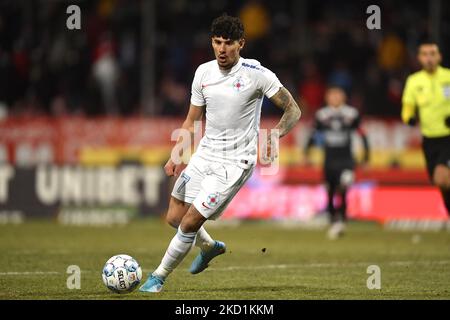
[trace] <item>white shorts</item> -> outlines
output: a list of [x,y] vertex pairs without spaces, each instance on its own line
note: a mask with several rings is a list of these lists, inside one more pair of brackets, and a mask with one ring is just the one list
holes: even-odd
[[249,166],[208,161],[194,154],[190,160],[187,167],[183,170],[175,183],[172,193],[172,196],[184,202],[193,204],[203,217],[210,220],[215,220],[220,216],[236,194],[253,173],[254,166]]

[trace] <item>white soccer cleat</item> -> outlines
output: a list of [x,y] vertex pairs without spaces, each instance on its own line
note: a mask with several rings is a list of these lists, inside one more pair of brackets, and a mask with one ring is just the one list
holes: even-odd
[[342,237],[345,231],[345,224],[346,223],[338,221],[340,222],[334,222],[329,229],[327,235],[330,240],[336,240],[341,237]]

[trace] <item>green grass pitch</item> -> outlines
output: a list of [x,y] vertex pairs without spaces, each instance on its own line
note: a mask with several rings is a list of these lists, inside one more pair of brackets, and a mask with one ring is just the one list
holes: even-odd
[[[194,248],[179,267],[169,278],[161,294],[142,294],[137,291],[126,295],[110,293],[101,281],[101,270],[106,260],[114,254],[125,253],[136,258],[144,270],[144,281],[148,272],[157,266],[171,238],[175,231],[158,220],[147,219],[133,222],[127,226],[107,227],[88,227],[62,226],[52,222],[30,222],[20,225],[0,225],[0,299],[239,299],[450,299],[450,232],[415,232],[385,231],[378,224],[357,222],[350,223],[346,237],[337,241],[330,241],[326,239],[324,230],[287,229],[270,223],[244,223],[236,227],[222,226],[208,229],[213,237],[225,241],[229,252],[212,261],[210,268],[197,275],[191,275],[187,270],[198,250]],[[69,290],[66,285],[68,265],[78,265],[81,269],[81,289]],[[366,285],[369,275],[366,268],[370,265],[378,265],[381,269],[381,289],[369,290]]]

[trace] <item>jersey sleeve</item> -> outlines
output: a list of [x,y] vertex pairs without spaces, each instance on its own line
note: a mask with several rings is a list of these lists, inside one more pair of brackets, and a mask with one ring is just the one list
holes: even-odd
[[359,113],[360,112],[356,112],[355,116],[351,124],[351,128],[355,130],[358,130],[360,127],[361,121],[361,117]]
[[198,106],[202,106],[206,105],[206,103],[202,90],[202,85],[201,81],[203,73],[200,67],[196,70],[192,84],[191,91],[191,97],[190,101],[192,105]]
[[403,122],[408,123],[409,120],[414,117],[415,113],[415,109],[416,103],[414,95],[413,87],[411,78],[409,77],[408,76],[403,93],[402,100],[402,110],[401,115]]
[[270,98],[276,94],[283,86],[277,77],[273,72],[266,68],[263,68],[263,72],[261,72],[260,82],[261,88],[260,88],[264,95],[268,98]]
[[311,131],[308,139],[304,149],[304,155],[308,155],[310,150],[312,146],[317,145],[320,140],[321,135],[323,134],[324,126],[322,122],[318,113],[317,111],[316,113],[311,127]]
[[412,81],[411,77],[407,77],[409,78],[407,79],[403,93],[402,99],[402,103],[405,104],[415,105],[415,99],[414,94]]
[[324,129],[324,127],[317,113],[315,115],[313,124],[312,129],[315,131],[319,131]]

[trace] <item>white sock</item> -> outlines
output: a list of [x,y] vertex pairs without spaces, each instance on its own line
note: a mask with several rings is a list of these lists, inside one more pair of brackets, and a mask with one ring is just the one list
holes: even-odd
[[215,242],[203,226],[198,230],[194,243],[194,245],[198,247],[203,251],[208,251],[214,247],[215,243]]
[[203,226],[198,230],[195,240],[195,246],[199,247],[202,251],[208,251],[214,247],[215,243],[215,242],[207,232]]
[[171,241],[167,250],[160,264],[153,274],[164,279],[177,267],[191,249],[193,243],[196,236],[196,232],[188,233],[183,232],[179,226],[177,233]]

